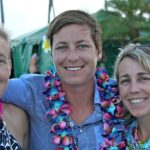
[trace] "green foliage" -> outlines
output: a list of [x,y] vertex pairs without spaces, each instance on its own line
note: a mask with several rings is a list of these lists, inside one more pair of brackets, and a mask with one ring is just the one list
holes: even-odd
[[149,41],[150,43],[150,4],[149,0],[107,0],[105,4],[106,8],[104,10],[100,10],[94,14],[93,15],[98,21],[101,25],[103,32],[103,39],[106,40],[111,40],[109,41],[117,40],[123,45],[128,42],[139,42],[144,43],[142,42]]

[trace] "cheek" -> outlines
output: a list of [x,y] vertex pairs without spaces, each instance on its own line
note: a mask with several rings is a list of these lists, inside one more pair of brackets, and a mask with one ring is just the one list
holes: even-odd
[[60,64],[61,59],[58,58],[60,57],[55,57],[54,55],[53,59],[53,63],[55,67]]
[[126,101],[125,103],[126,100],[127,94],[126,88],[122,87],[124,86],[119,86],[119,94],[122,101],[125,106]]
[[0,67],[0,82],[7,82],[8,78],[9,80],[10,74],[11,73],[8,68]]
[[55,54],[54,52],[52,59],[53,57],[53,62],[55,66],[60,65],[65,62],[66,58],[66,55],[62,54]]
[[89,52],[87,53],[82,53],[84,54],[80,55],[80,59],[81,59],[88,63],[92,63],[97,64],[98,58],[97,54],[93,52],[94,53]]
[[126,91],[128,91],[127,88],[128,87],[120,86],[119,87],[119,93],[121,98],[125,98],[126,97],[128,92]]
[[0,69],[0,95],[2,95],[4,90],[5,90],[6,85],[9,78],[9,76],[8,72],[6,73],[7,72],[3,70],[2,72],[2,69]]
[[148,83],[142,85],[141,88],[141,90],[142,88],[144,92],[145,91],[149,96],[150,94],[150,82],[146,82]]
[[55,68],[58,74],[60,69],[62,62],[61,58],[62,59],[63,58],[59,57],[53,56],[53,63]]

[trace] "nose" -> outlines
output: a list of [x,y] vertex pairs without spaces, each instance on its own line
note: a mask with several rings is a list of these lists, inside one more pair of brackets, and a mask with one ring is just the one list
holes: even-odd
[[131,85],[130,89],[130,93],[133,93],[134,94],[139,92],[140,91],[140,87],[138,83],[134,82],[132,82]]
[[78,60],[79,58],[79,56],[77,50],[74,48],[70,48],[67,58],[70,62],[74,62]]

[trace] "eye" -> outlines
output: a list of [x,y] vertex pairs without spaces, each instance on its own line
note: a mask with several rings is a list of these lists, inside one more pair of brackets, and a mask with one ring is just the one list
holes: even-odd
[[85,49],[91,47],[87,44],[79,44],[77,47],[80,49]]
[[137,79],[140,81],[146,81],[150,80],[150,77],[148,76],[141,76]]
[[120,79],[119,83],[123,85],[125,85],[129,83],[130,81],[130,79]]
[[64,45],[65,46],[59,46],[54,49],[57,51],[63,51],[67,49],[68,47]]

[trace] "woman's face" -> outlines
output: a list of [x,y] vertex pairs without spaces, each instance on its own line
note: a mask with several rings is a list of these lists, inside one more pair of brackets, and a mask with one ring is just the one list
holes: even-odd
[[122,99],[123,103],[129,111],[133,116],[140,119],[141,118],[143,119],[150,116],[150,73],[144,70],[143,66],[136,61],[128,57],[125,57],[121,62],[118,69],[119,79],[119,89],[120,95]]
[[0,37],[0,96],[2,95],[4,90],[6,86],[6,84],[10,76],[11,70],[11,62],[9,58],[8,50],[9,46],[8,48],[8,43],[3,39]]
[[97,60],[100,58],[102,54],[98,52],[91,37],[91,33],[90,30],[87,26],[83,25],[79,25],[73,24],[75,25],[69,25],[64,27],[58,32],[53,36],[53,40],[52,53],[54,64],[63,84],[70,85],[83,85],[88,83],[89,81],[94,80],[94,76],[95,70],[97,64]]

